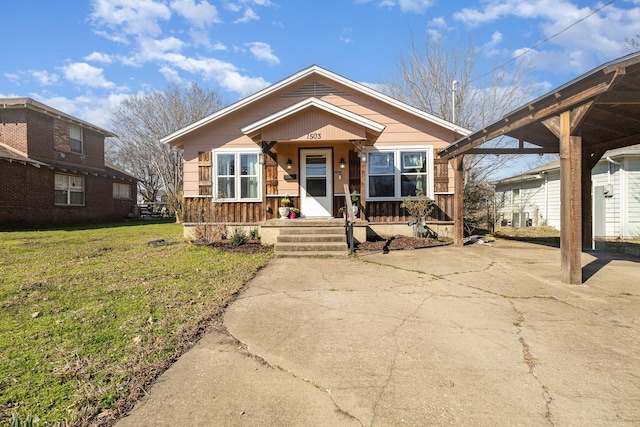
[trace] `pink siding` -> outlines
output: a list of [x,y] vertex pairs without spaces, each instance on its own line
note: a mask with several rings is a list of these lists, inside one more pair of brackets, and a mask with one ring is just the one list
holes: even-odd
[[[349,162],[349,151],[355,147],[348,141],[368,139],[367,143],[380,148],[398,146],[425,145],[433,147],[434,152],[457,139],[454,132],[439,125],[422,119],[386,103],[319,75],[312,75],[226,115],[222,118],[189,133],[182,141],[185,151],[185,174],[184,193],[186,197],[198,196],[198,152],[222,148],[258,148],[260,144],[242,133],[240,129],[266,117],[274,114],[311,96],[309,91],[298,90],[316,81],[332,88],[331,93],[315,95],[326,102],[386,126],[381,135],[372,135],[362,126],[318,109],[310,108],[293,115],[262,129],[256,140],[279,141],[271,150],[277,154],[277,194],[298,195],[298,182],[284,179],[285,175],[295,174],[299,177],[299,148],[333,148],[334,194],[343,194],[343,184],[349,183],[348,167],[342,171],[342,180],[338,179],[341,172],[339,165],[340,157]],[[440,190],[453,190],[453,180],[449,179]],[[287,170],[285,164],[290,157],[293,165],[292,170]],[[321,135],[318,139],[307,139],[310,133]],[[449,165],[449,177],[453,176]]]

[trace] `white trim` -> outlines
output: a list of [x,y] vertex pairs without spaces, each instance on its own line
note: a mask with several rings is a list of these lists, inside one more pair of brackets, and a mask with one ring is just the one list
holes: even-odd
[[[262,171],[263,169],[259,163],[260,149],[240,148],[235,149],[231,148],[221,148],[212,150],[212,179],[213,199],[222,202],[262,202]],[[258,181],[258,198],[240,198],[241,188],[241,176],[239,173],[240,158],[238,157],[242,154],[255,154],[258,159],[258,171],[257,175]],[[234,190],[236,193],[236,197],[232,198],[218,198],[218,168],[217,155],[219,154],[234,154],[234,160],[236,163],[236,174],[234,174],[235,183]]]
[[313,65],[283,80],[257,92],[206,117],[172,133],[160,139],[160,143],[169,143],[197,129],[236,111],[246,106],[302,79],[310,75],[316,74],[344,85],[354,90],[372,97],[425,120],[441,126],[447,129],[465,136],[470,135],[471,131],[447,121],[434,116],[425,112],[388,96],[366,86],[345,78],[316,65]]
[[366,182],[366,200],[371,201],[401,201],[407,196],[389,197],[374,197],[370,196],[369,179],[369,168],[370,162],[368,157],[370,153],[383,153],[394,152],[394,194],[401,194],[401,176],[403,175],[401,171],[401,153],[409,151],[423,151],[427,152],[426,169],[427,178],[425,196],[434,200],[434,147],[431,145],[408,145],[401,146],[368,147],[364,150],[367,155],[365,178]]
[[387,126],[374,121],[314,97],[310,97],[275,113],[246,126],[240,129],[245,134],[250,134],[260,129],[301,111],[311,107],[315,107],[332,114],[370,129],[376,132],[381,133]]

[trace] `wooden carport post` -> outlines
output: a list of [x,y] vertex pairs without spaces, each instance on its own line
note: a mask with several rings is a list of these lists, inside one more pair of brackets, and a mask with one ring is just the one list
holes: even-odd
[[454,223],[454,246],[462,246],[464,243],[464,168],[463,155],[460,155],[452,159],[454,174]]
[[559,144],[560,158],[561,192],[561,236],[560,240],[561,258],[561,276],[562,282],[570,284],[582,284],[582,266],[581,262],[582,244],[582,138],[577,136],[571,136],[571,111],[566,111],[560,114]]

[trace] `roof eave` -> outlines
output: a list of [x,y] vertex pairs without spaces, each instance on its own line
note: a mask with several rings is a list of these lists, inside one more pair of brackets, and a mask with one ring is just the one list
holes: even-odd
[[249,104],[267,96],[287,86],[312,74],[317,74],[332,80],[391,105],[404,111],[452,131],[460,135],[470,135],[471,131],[418,109],[388,96],[362,84],[353,81],[325,69],[317,65],[313,65],[296,73],[289,77],[263,89],[202,119],[172,133],[160,139],[160,143],[168,143],[174,145],[181,145],[181,142],[172,143],[185,135],[199,128],[240,109]]

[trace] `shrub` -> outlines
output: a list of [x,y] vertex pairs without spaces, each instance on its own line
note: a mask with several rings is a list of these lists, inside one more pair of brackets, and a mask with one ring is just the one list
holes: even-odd
[[433,209],[434,201],[425,196],[418,190],[416,192],[416,196],[407,196],[402,202],[401,207],[405,209],[412,218],[413,226],[413,237],[421,237],[429,231],[426,227],[426,221]]
[[242,230],[238,228],[236,228],[231,236],[230,241],[232,245],[232,246],[237,247],[246,244],[248,240],[248,237],[244,230]]

